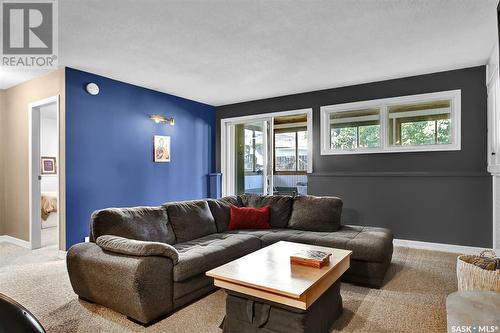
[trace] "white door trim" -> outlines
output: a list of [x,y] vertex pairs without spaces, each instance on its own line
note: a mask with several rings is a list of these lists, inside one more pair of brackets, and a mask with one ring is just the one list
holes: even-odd
[[[56,114],[56,127],[58,147],[59,152],[60,136],[59,138],[59,94],[51,97],[33,102],[28,105],[29,148],[29,237],[29,242],[32,249],[41,248],[41,183],[39,177],[41,173],[40,166],[40,129],[41,125],[40,114],[38,108],[48,104],[55,103],[57,111]],[[59,191],[60,175],[59,177],[60,167],[57,170],[57,210],[59,215],[59,219],[57,225],[57,245],[59,249],[60,213],[60,200]],[[57,163],[60,164],[59,153],[56,156]]]
[[231,127],[226,125],[250,121],[255,121],[271,119],[271,123],[273,122],[273,118],[279,116],[285,116],[301,114],[307,114],[308,146],[308,173],[312,173],[313,168],[312,164],[313,158],[313,112],[312,108],[307,108],[305,109],[300,109],[267,113],[255,115],[243,116],[221,119],[220,128],[220,134],[221,138],[220,143],[220,167],[222,175],[222,196],[234,194],[234,185],[230,176],[234,162],[227,158],[227,154],[235,147],[232,147],[234,140],[232,140],[234,133],[231,132]]

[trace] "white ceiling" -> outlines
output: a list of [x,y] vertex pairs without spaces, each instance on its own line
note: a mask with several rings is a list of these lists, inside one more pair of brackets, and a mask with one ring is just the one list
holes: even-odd
[[[298,1],[252,0],[189,0],[173,1],[157,0],[139,1],[135,0],[93,1],[59,0],[60,64],[214,105],[219,105],[301,92],[485,64],[496,40],[496,7],[498,0],[302,0]],[[39,75],[44,72],[11,70],[0,69],[0,88],[6,88]]]

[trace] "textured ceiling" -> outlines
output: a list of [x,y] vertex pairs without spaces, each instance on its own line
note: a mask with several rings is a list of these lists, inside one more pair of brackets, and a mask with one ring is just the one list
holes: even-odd
[[[356,0],[259,1],[253,0],[201,0],[179,1],[149,0],[91,1],[59,0],[60,64],[92,72],[131,83],[214,105],[219,105],[301,92],[485,64],[496,39],[496,0],[392,0],[378,1]],[[31,71],[7,70],[3,67],[0,71],[0,88],[6,88],[41,74],[44,71]]]

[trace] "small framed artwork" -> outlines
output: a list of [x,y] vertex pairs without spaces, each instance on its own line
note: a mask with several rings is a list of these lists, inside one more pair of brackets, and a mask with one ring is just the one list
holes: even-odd
[[44,175],[55,175],[57,174],[56,157],[42,156],[41,157],[41,174]]
[[154,157],[154,162],[170,162],[171,158],[170,140],[170,136],[161,136],[155,135],[153,139],[154,145],[153,143],[154,149],[153,148]]

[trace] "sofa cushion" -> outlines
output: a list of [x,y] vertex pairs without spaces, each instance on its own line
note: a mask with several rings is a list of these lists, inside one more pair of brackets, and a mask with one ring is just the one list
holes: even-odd
[[356,253],[355,259],[367,261],[382,262],[387,260],[387,258],[392,256],[393,248],[393,233],[389,229],[376,227],[362,226],[343,226],[341,230],[347,231],[353,228],[359,229],[359,233],[346,244],[346,249],[351,250]]
[[169,220],[172,225],[178,243],[188,241],[211,234],[216,233],[217,231],[214,218],[209,208],[208,203],[204,200],[196,200],[192,201],[188,201],[163,204],[167,209]]
[[263,247],[279,241],[287,241],[315,245],[349,250],[353,251],[351,259],[356,260],[374,262],[382,262],[392,255],[392,248],[393,234],[387,229],[374,227],[352,226],[342,226],[337,232],[321,232],[305,231],[290,229],[273,229],[260,237]]
[[213,234],[186,242],[175,244],[174,247],[179,251],[179,262],[174,267],[173,271],[174,281],[183,281],[199,274],[203,274],[207,271],[252,252],[258,250],[261,246],[260,240],[256,237],[250,235],[238,234],[224,234],[218,233]]
[[251,235],[256,237],[260,239],[262,237],[270,233],[274,230],[283,230],[281,229],[245,229],[243,230],[229,230],[224,233],[227,234],[236,234]]
[[91,221],[91,241],[95,241],[99,236],[108,235],[113,235],[136,240],[160,242],[171,244],[175,244],[175,236],[166,211],[163,207],[134,207],[132,208],[110,208],[96,211],[92,214]]
[[301,230],[320,231],[335,231],[339,229],[342,209],[342,200],[335,197],[300,196],[294,198],[293,207],[288,225],[289,228]]
[[284,228],[285,229],[272,228],[274,229],[269,230],[269,232],[259,237],[261,240],[263,248],[264,247],[275,243],[282,240],[291,241],[290,239],[295,236],[303,233],[303,231]]
[[260,208],[266,206],[270,206],[270,223],[273,228],[284,228],[287,226],[292,208],[293,201],[293,197],[289,196],[273,195],[268,196],[260,195],[240,195],[241,203],[246,207]]
[[228,228],[230,220],[230,206],[233,205],[237,207],[242,207],[241,199],[237,196],[228,196],[218,199],[208,199],[207,201],[211,212],[215,220],[218,232],[225,232]]

